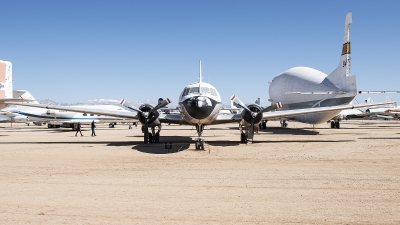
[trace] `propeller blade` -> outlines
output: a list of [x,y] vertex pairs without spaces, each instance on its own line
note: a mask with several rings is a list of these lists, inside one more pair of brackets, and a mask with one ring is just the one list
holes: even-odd
[[144,111],[143,113],[140,109],[137,108],[133,105],[127,102],[123,99],[121,99],[120,104],[130,109],[138,112],[144,115]]
[[171,103],[171,100],[168,98],[160,102],[157,106],[150,110],[149,114],[151,114],[153,112],[158,110],[159,109],[164,107],[170,103]]
[[232,101],[237,104],[243,108],[247,111],[251,113],[251,114],[254,119],[257,115],[257,113],[253,112],[239,99],[234,95],[232,95],[231,98]]

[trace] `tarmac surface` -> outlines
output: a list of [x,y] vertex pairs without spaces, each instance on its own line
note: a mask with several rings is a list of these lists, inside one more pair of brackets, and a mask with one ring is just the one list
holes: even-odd
[[[118,125],[114,128],[98,124],[97,137],[90,137],[90,126],[83,126],[83,137],[75,137],[75,132],[68,129],[49,129],[44,126],[27,126],[23,124],[0,124],[0,224],[400,224],[400,123],[396,121],[343,121],[340,129],[330,129],[328,124],[320,124],[314,128],[306,124],[290,122],[288,128],[279,128],[279,121],[269,121],[266,130],[262,130],[255,136],[253,145],[241,143],[237,124],[219,125],[206,127],[203,137],[206,141],[205,150],[195,150],[193,139],[197,136],[195,129],[189,126],[164,125],[159,144],[144,144],[140,126],[128,130],[127,125]],[[172,150],[165,149],[165,142],[172,142]]]

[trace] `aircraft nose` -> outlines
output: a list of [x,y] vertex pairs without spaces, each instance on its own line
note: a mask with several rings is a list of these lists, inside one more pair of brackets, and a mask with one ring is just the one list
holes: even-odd
[[206,97],[192,97],[194,98],[187,99],[185,105],[184,103],[187,113],[193,118],[198,119],[202,119],[206,118],[210,115],[213,110],[213,105],[212,100]]

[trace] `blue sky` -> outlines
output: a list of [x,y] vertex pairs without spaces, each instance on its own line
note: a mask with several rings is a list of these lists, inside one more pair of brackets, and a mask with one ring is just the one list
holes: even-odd
[[[221,95],[223,102],[228,103],[230,95],[235,94],[245,102],[249,103],[260,97],[264,106],[268,104],[268,82],[281,72],[296,66],[308,66],[328,74],[337,67],[341,53],[345,16],[348,11],[353,11],[353,23],[351,27],[352,57],[352,75],[357,75],[358,90],[400,90],[399,73],[400,41],[400,1],[233,1],[204,0],[200,1],[174,0],[151,1],[51,0],[24,1],[20,0],[10,1],[0,0],[1,12],[0,58],[13,62],[13,89],[28,89],[38,100],[47,98],[63,102],[73,102],[104,98],[139,102],[154,101],[160,97],[168,97],[176,104],[183,87],[198,80],[198,60],[202,60],[203,79],[216,87]],[[371,96],[376,101],[383,101],[387,94],[361,95],[356,97],[360,102]],[[400,100],[400,94],[389,95],[395,100]]]

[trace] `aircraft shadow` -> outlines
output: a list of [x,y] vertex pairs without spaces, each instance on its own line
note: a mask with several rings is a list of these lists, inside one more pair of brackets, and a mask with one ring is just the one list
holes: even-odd
[[314,130],[309,130],[298,128],[288,128],[274,127],[276,128],[270,127],[265,128],[267,129],[263,129],[259,130],[258,134],[264,134],[268,133],[279,134],[300,135],[318,135],[319,133],[318,131]]
[[254,140],[253,143],[333,143],[350,142],[355,142],[355,140],[266,140],[264,141]]

